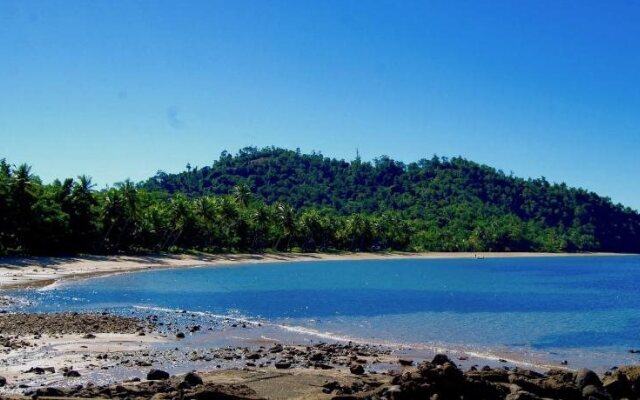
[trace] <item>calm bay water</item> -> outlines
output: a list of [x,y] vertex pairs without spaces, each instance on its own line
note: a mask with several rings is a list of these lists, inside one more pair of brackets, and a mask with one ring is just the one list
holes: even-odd
[[573,257],[448,260],[328,261],[162,270],[125,274],[63,284],[48,290],[28,290],[15,293],[33,300],[32,311],[102,310],[107,309],[128,312],[146,307],[189,310],[211,316],[231,316],[257,320],[324,339],[347,338],[379,343],[408,344],[416,348],[437,346],[499,356],[511,355],[518,359],[554,363],[567,359],[574,366],[586,365],[601,369],[640,361],[640,356],[627,350],[640,348],[640,256],[622,257]]

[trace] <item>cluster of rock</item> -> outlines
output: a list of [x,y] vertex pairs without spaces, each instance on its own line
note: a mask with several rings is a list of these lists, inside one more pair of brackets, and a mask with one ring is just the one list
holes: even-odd
[[0,335],[0,351],[4,353],[9,353],[10,351],[26,347],[31,347],[33,344],[25,340],[24,340],[17,336],[8,336]]
[[[294,368],[309,368],[327,370],[339,368],[356,375],[363,375],[375,365],[381,362],[380,358],[389,355],[390,350],[383,347],[348,343],[344,344],[335,343],[331,344],[320,343],[312,346],[289,346],[278,344],[269,347],[261,346],[257,348],[235,347],[204,349],[186,349],[182,351],[177,348],[157,351],[148,349],[138,351],[111,353],[85,354],[82,357],[84,361],[90,363],[85,366],[87,372],[126,367],[136,368],[143,367],[161,368],[166,364],[178,364],[192,362],[205,362],[210,365],[209,369],[269,369],[286,370]],[[21,371],[27,379],[30,375],[47,375],[56,373],[54,367],[37,366]],[[59,368],[64,378],[78,377],[82,374],[70,366]],[[333,390],[342,393],[351,393],[379,386],[373,384],[357,386],[339,391],[337,387]],[[27,389],[26,384],[19,382],[9,382],[8,387],[15,389]]]
[[365,372],[363,365],[378,363],[377,357],[390,354],[390,350],[375,346],[349,343],[343,344],[336,343],[330,344],[321,343],[311,346],[284,346],[278,343],[269,348],[262,346],[256,349],[251,349],[244,347],[235,347],[221,348],[210,352],[193,350],[189,357],[189,361],[232,361],[243,362],[246,367],[255,367],[262,368],[272,366],[278,369],[287,369],[295,367],[329,369],[337,367],[349,367],[354,374],[361,374]]
[[[286,346],[279,344],[268,347],[250,348],[243,347],[208,349],[173,349],[160,352],[145,350],[112,354],[84,355],[83,360],[93,362],[86,368],[149,367],[162,368],[163,363],[177,364],[188,361],[213,362],[212,366],[257,371],[276,369],[282,374],[291,368],[337,369],[346,373],[342,375],[327,371],[329,378],[319,389],[328,397],[345,400],[355,398],[399,400],[405,399],[456,400],[478,399],[533,400],[541,399],[594,400],[640,399],[640,367],[621,367],[600,376],[589,370],[572,371],[556,369],[543,374],[533,371],[516,368],[474,368],[463,371],[445,355],[437,355],[431,362],[424,362],[415,367],[412,360],[401,359],[394,361],[399,370],[375,373],[375,364],[390,363],[389,348],[349,343],[321,343],[311,346]],[[0,387],[6,386],[10,389],[26,389],[25,395],[36,397],[118,398],[127,399],[203,399],[207,398],[252,399],[259,398],[248,386],[204,382],[200,376],[190,373],[182,377],[171,377],[167,372],[153,368],[143,381],[137,378],[123,383],[98,386],[91,383],[61,388],[49,387],[30,388],[19,382],[9,382],[0,376]],[[33,335],[36,340],[42,335],[82,334],[88,339],[95,337],[93,333],[144,333],[160,327],[168,332],[175,332],[179,325],[186,329],[175,334],[179,339],[205,329],[195,322],[185,326],[181,319],[165,324],[152,314],[145,320],[108,314],[63,313],[59,314],[0,314],[0,353],[34,345],[21,339],[21,335]],[[23,373],[36,375],[55,374],[53,367],[32,367]],[[82,375],[71,367],[61,367],[58,372],[66,378],[77,378]],[[231,327],[238,325],[230,320]]]
[[[353,379],[338,379],[327,381],[321,388],[322,392],[334,400],[367,399],[395,400],[412,399],[451,400],[490,400],[494,399],[513,400],[532,400],[553,399],[576,400],[597,400],[640,399],[640,367],[623,367],[607,373],[601,377],[592,371],[585,369],[575,372],[564,370],[552,370],[544,374],[529,370],[485,367],[481,369],[473,368],[463,373],[446,355],[436,355],[433,360],[390,374],[391,378],[378,374],[356,374]],[[205,381],[196,373],[189,373],[181,377],[172,377],[163,370],[151,369],[143,382],[137,378],[118,384],[97,386],[90,383],[67,388],[44,387],[27,391],[26,395],[34,398],[47,397],[103,398],[126,399],[204,399],[213,398],[236,399],[257,399],[258,395],[253,389],[241,384],[217,384]],[[277,354],[285,351],[285,347],[275,346],[271,350]],[[404,360],[403,365],[407,366],[410,361]]]
[[93,332],[110,333],[131,333],[142,332],[153,327],[138,319],[114,315],[106,313],[73,313],[46,314],[42,313],[27,313],[5,314],[0,315],[0,333],[15,335],[38,335],[47,334],[51,335],[74,334],[89,334]]
[[29,302],[23,299],[10,296],[6,296],[2,295],[4,296],[0,296],[0,313],[4,313],[8,312],[8,310],[17,306],[21,306],[29,304]]
[[175,400],[184,399],[258,399],[256,392],[244,385],[234,384],[223,384],[205,383],[201,377],[194,373],[189,373],[181,377],[170,377],[165,371],[157,370],[151,370],[147,376],[148,380],[144,381],[136,379],[118,384],[99,386],[90,383],[84,386],[80,385],[70,388],[56,388],[52,387],[40,388],[24,393],[36,399],[41,397],[92,398],[133,399]]
[[344,399],[357,395],[357,398],[380,398],[375,394],[379,387],[383,386],[383,383],[374,376],[367,377],[362,377],[362,379],[346,383],[342,383],[336,380],[329,381],[322,385],[322,392],[328,394],[333,394],[335,398],[340,398]]
[[394,376],[390,386],[385,387],[378,392],[380,398],[397,400],[422,398],[443,400],[452,399],[495,399],[518,400],[556,399],[575,400],[584,399],[593,400],[640,399],[640,367],[625,367],[606,373],[601,379],[595,372],[585,369],[575,372],[563,370],[552,370],[544,374],[517,368],[509,370],[485,367],[479,370],[474,367],[465,373],[444,355],[438,355],[430,362],[424,362],[414,371],[408,371]]

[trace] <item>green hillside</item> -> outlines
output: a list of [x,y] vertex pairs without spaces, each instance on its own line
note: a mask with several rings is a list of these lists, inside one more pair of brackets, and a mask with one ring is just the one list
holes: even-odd
[[25,164],[17,166],[0,160],[0,254],[51,254],[202,250],[212,252],[237,252],[275,250],[329,251],[334,250],[371,251],[384,250],[439,251],[600,251],[640,253],[640,214],[594,193],[547,182],[544,178],[524,180],[461,158],[432,158],[406,164],[382,157],[372,162],[337,160],[320,155],[273,148],[246,148],[234,156],[225,152],[210,167],[190,168],[179,174],[160,173],[139,185],[126,181],[106,190],[95,191],[90,179],[84,176],[45,184]]
[[229,194],[234,186],[244,184],[262,200],[269,204],[283,201],[296,209],[326,207],[341,215],[361,213],[378,215],[388,213],[412,226],[413,246],[418,249],[441,250],[459,250],[476,249],[491,250],[520,249],[630,251],[640,251],[640,214],[589,191],[549,183],[544,178],[525,180],[461,158],[433,158],[405,164],[383,156],[371,163],[358,160],[350,162],[329,158],[319,154],[308,154],[276,148],[245,148],[234,156],[225,152],[210,166],[189,169],[179,174],[159,173],[142,185],[145,189],[187,194],[192,197],[208,194]]

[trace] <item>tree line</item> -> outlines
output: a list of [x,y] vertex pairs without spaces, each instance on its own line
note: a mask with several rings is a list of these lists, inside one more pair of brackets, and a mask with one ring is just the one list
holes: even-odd
[[188,167],[186,172],[173,175],[161,173],[145,182],[136,184],[128,180],[103,190],[96,190],[89,177],[83,176],[45,184],[25,164],[14,166],[0,160],[0,255],[94,253],[111,254],[125,252],[198,250],[207,252],[318,251],[348,250],[353,251],[399,250],[404,251],[615,251],[640,252],[640,215],[595,194],[540,180],[522,180],[465,160],[436,158],[407,165],[385,158],[369,163],[358,160],[348,162],[281,149],[257,149],[249,148],[234,156],[225,153],[210,167],[200,169]]
[[295,151],[270,147],[260,149],[248,146],[234,155],[224,152],[209,166],[188,168],[181,173],[169,174],[160,171],[141,185],[144,189],[169,193],[184,193],[191,197],[228,194],[237,184],[247,184],[258,198],[269,204],[284,202],[298,210],[326,207],[343,216],[359,214],[375,217],[389,212],[412,227],[410,248],[418,250],[491,250],[524,249],[530,250],[640,252],[640,213],[587,190],[549,183],[545,178],[525,179],[458,157],[453,158],[435,157],[405,164],[384,156],[367,163],[357,158],[351,162],[323,156],[319,153],[305,154]]

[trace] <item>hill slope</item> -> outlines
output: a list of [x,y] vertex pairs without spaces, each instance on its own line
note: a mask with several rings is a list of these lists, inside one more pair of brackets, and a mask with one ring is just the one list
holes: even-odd
[[405,165],[385,157],[370,163],[357,160],[350,162],[274,148],[260,149],[249,148],[234,156],[225,153],[211,167],[195,168],[173,175],[162,173],[138,185],[128,181],[98,192],[87,176],[44,183],[25,165],[14,166],[0,159],[0,254],[114,253],[151,250],[156,251],[258,252],[272,249],[283,251],[298,249],[309,251],[344,250],[359,251],[382,250],[441,251],[600,251],[640,253],[640,214],[593,193],[550,183],[543,179],[523,180],[463,159],[434,158]]
[[[185,193],[192,197],[208,194],[219,195],[229,194],[235,186],[246,183],[252,192],[267,203],[285,202],[297,209],[309,207],[327,207],[342,215],[357,213],[374,214],[389,214],[404,221],[412,221],[414,248],[426,250],[463,250],[476,248],[473,241],[493,243],[488,249],[535,250],[593,250],[623,252],[640,252],[640,214],[594,193],[560,184],[551,184],[543,178],[525,180],[461,158],[434,158],[406,164],[382,156],[371,163],[358,160],[350,162],[325,157],[320,154],[304,154],[294,151],[275,148],[245,148],[234,156],[224,152],[212,166],[191,169],[177,174],[160,173],[138,186],[149,191],[164,191],[170,193]],[[443,241],[457,244],[452,247],[442,246]]]

